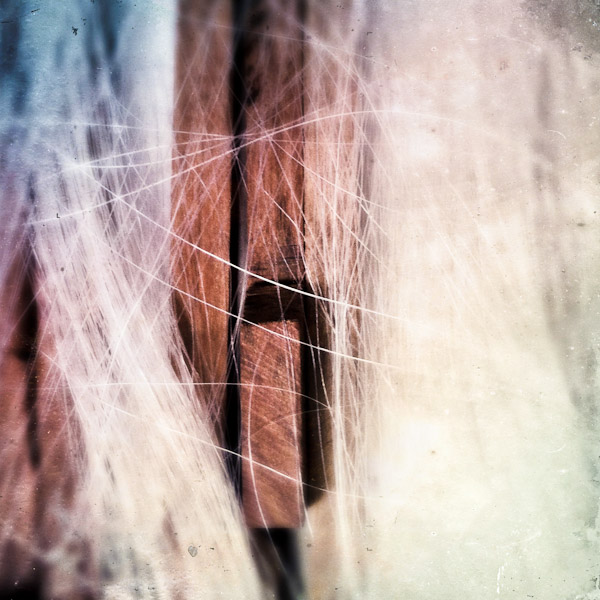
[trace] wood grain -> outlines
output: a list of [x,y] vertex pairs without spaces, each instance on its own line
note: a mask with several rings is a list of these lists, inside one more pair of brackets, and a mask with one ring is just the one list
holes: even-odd
[[[245,77],[246,96],[245,105],[247,156],[246,168],[248,231],[247,265],[250,271],[275,282],[283,282],[300,287],[304,275],[303,60],[303,40],[299,2],[271,2],[259,0],[253,2],[241,25],[243,50],[240,68]],[[251,527],[299,527],[303,519],[302,472],[303,454],[301,412],[302,365],[299,341],[302,334],[299,322],[284,319],[301,305],[290,293],[250,277],[247,291],[248,301],[244,316],[262,324],[265,330],[243,324],[240,341],[241,346],[242,474],[242,501],[247,524]]]
[[[241,498],[248,525],[252,527],[298,527],[303,517],[301,471],[304,460],[301,416],[303,379],[300,340],[305,331],[303,305],[293,293],[252,277],[239,276],[226,264],[227,260],[267,279],[300,288],[304,277],[304,84],[303,80],[304,44],[300,2],[254,0],[243,13],[243,5],[185,0],[181,2],[175,114],[176,148],[174,156],[173,259],[174,299],[181,330],[197,382],[213,384],[210,392],[204,395],[223,445],[237,452],[235,407],[225,385],[237,385],[227,371],[241,361],[239,376],[242,456]],[[227,310],[245,318],[238,341],[235,322],[228,323]],[[222,260],[205,255],[189,244],[202,247]],[[238,306],[240,296],[247,299],[246,307]],[[246,322],[263,323],[264,331]],[[230,335],[236,348],[228,348]],[[238,245],[231,255],[231,242]],[[231,475],[237,479],[235,466]]]
[[[242,469],[244,515],[249,527],[297,527],[301,525],[303,516],[301,475],[302,457],[302,433],[300,384],[301,356],[299,344],[294,342],[300,337],[300,327],[296,321],[277,321],[263,324],[266,330],[247,325],[243,326],[241,334],[242,347],[245,351],[242,356],[242,451],[244,459]],[[287,336],[289,341],[272,334]]]
[[242,28],[245,32],[244,69],[248,94],[246,111],[248,154],[247,170],[249,247],[248,252],[249,270],[277,281],[300,281],[304,275],[303,256],[304,240],[303,207],[304,186],[303,147],[303,38],[298,3],[256,1]]
[[231,69],[231,16],[228,2],[199,2],[183,0],[180,5],[174,124],[175,134],[173,205],[173,222],[174,240],[172,245],[174,284],[176,288],[174,299],[180,328],[197,381],[211,386],[202,386],[202,395],[212,415],[221,438],[227,367],[229,284],[229,267],[225,263],[198,250],[189,244],[200,247],[225,261],[229,260],[229,240],[231,195],[230,182],[232,141],[228,77]]

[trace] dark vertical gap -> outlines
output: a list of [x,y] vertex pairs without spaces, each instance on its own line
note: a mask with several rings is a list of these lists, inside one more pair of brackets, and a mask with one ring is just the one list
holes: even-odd
[[321,465],[315,453],[321,447],[320,424],[322,408],[319,402],[320,393],[318,377],[320,370],[318,346],[318,335],[315,330],[317,325],[317,309],[315,301],[311,298],[302,298],[304,324],[302,331],[303,337],[302,341],[306,343],[301,352],[302,386],[302,398],[301,403],[302,413],[303,461],[303,492],[304,502],[308,506],[316,501],[321,494],[317,490],[323,478],[315,476],[317,472],[324,471],[325,467]]
[[[302,423],[303,447],[304,501],[307,506],[314,503],[323,493],[318,489],[324,487],[326,476],[326,465],[322,450],[325,440],[323,436],[323,421],[325,413],[323,405],[324,391],[320,379],[324,367],[318,347],[324,344],[320,331],[318,315],[319,307],[315,299],[303,296],[301,300],[303,320],[302,341],[306,344],[302,348],[301,358],[302,370]],[[300,37],[302,44],[300,62],[300,78],[302,83],[301,110],[303,119],[306,111],[305,80],[306,50],[306,27],[308,8],[306,0],[298,0],[298,18],[301,25]],[[303,215],[306,205],[305,196],[306,190],[303,182],[301,203]],[[302,283],[302,290],[314,293],[304,276]],[[304,154],[306,130],[302,128],[302,160],[304,163]],[[305,257],[305,245],[303,240],[302,256]]]
[[32,258],[28,259],[26,278],[24,282],[23,299],[27,307],[26,311],[22,318],[21,327],[27,366],[27,378],[25,398],[25,408],[27,416],[27,439],[30,462],[35,469],[39,468],[41,460],[41,452],[38,439],[37,407],[38,401],[37,342],[39,326],[38,308],[34,293],[33,271]]
[[[248,245],[247,214],[248,197],[246,184],[247,150],[244,145],[246,126],[245,110],[248,92],[245,83],[245,55],[246,51],[242,27],[250,4],[249,0],[232,0],[233,22],[233,63],[230,75],[231,111],[233,137],[231,183],[230,241],[229,256],[232,264],[245,269]],[[246,277],[239,269],[230,268],[230,287],[228,333],[229,340],[228,359],[229,363],[225,407],[225,446],[228,451],[225,458],[226,465],[238,497],[241,498],[241,409],[240,318],[242,314]]]
[[[302,419],[301,424],[301,430],[303,443],[302,464],[303,484],[309,479],[312,468],[312,458],[309,446],[314,437],[313,432],[315,409],[317,407],[316,396],[317,383],[316,378],[316,363],[315,350],[307,345],[303,345],[301,351],[301,389],[302,393],[301,406]],[[306,57],[305,53],[307,9],[307,2],[303,0],[298,0],[297,7],[297,13],[300,26],[301,52],[300,56],[301,104],[301,115],[304,120],[306,110],[305,101],[305,73]],[[301,296],[302,315],[301,332],[303,342],[311,344],[314,337],[310,330],[315,321],[316,313],[313,299]],[[301,210],[303,216],[301,256],[304,262],[306,249],[305,240],[304,218],[306,205],[305,196],[306,190],[303,176],[302,181]],[[306,291],[310,291],[306,276],[306,269],[303,265],[301,288]],[[302,127],[302,164],[304,164],[304,157],[306,129]],[[305,503],[309,500],[311,487],[303,487],[303,495]]]
[[276,600],[300,600],[305,598],[305,590],[302,575],[301,560],[296,530],[287,528],[271,528],[267,529],[251,529],[251,542],[258,568],[263,578],[270,583]]
[[[27,243],[26,249],[25,268],[21,294],[21,301],[25,309],[19,320],[21,357],[27,363],[26,378],[26,388],[24,401],[27,418],[27,441],[29,456],[31,464],[35,469],[39,468],[41,461],[41,451],[38,436],[38,372],[37,365],[39,326],[39,315],[38,306],[35,296],[35,263],[33,253],[33,231],[31,231]],[[31,175],[28,182],[28,198],[31,204],[35,204],[35,181]]]

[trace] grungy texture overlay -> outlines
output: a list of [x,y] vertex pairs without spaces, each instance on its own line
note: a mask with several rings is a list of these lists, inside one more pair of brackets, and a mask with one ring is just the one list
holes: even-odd
[[[219,1],[0,0],[0,595],[47,598],[274,598],[274,591],[261,578],[225,462],[217,401],[229,382],[207,336],[190,359],[172,295],[182,294],[193,317],[226,326],[228,307],[215,307],[231,267],[221,232],[185,239],[186,189],[193,187],[201,211],[189,215],[194,227],[219,221],[209,209],[230,197],[230,164],[242,145],[258,149],[249,162],[258,174],[249,184],[275,206],[272,149],[302,173],[301,240],[290,254],[306,268],[306,296],[314,304],[312,350],[320,352],[318,413],[324,413],[322,481],[312,484],[313,501],[300,507],[305,523],[297,534],[308,599],[593,600],[600,598],[600,420],[600,8],[594,0],[517,0],[310,2],[294,13],[275,0],[262,2],[286,27],[261,32],[282,55],[292,42],[304,48],[289,84],[303,90],[301,119],[286,117],[289,105],[281,103],[268,122],[248,119],[242,143],[229,128],[230,108],[225,107],[234,52],[231,5]],[[198,282],[174,277],[174,261],[198,259]],[[286,154],[281,133],[299,131],[303,147]],[[253,235],[269,238],[271,225],[255,215]],[[270,327],[291,344],[300,327]],[[220,276],[204,284],[202,269],[223,266]],[[269,349],[265,328],[246,337]],[[176,120],[187,101],[195,107],[192,118]],[[258,274],[278,286],[267,270]]]

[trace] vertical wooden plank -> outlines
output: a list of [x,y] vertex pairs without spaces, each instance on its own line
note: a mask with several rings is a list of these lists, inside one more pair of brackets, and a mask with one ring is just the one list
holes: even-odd
[[10,536],[2,535],[3,545],[1,549],[0,586],[6,590],[16,580],[30,585],[29,579],[39,579],[31,576],[36,557],[28,546],[34,536],[34,520],[36,509],[36,482],[40,458],[39,444],[35,435],[31,413],[28,409],[32,398],[32,387],[38,384],[30,378],[35,356],[35,340],[37,325],[28,315],[34,308],[27,310],[33,299],[31,288],[26,276],[26,260],[18,255],[0,291],[0,342],[1,346],[0,363],[0,409],[2,413],[2,429],[0,439],[0,521],[10,528]]
[[227,313],[229,303],[229,267],[224,263],[195,249],[186,242],[199,246],[226,262],[229,258],[231,148],[232,150],[229,80],[231,65],[231,19],[229,3],[216,0],[210,1],[180,0],[174,122],[175,136],[173,202],[173,225],[174,237],[172,249],[175,292],[174,297],[180,327],[197,381],[206,385],[200,391],[213,415],[217,429],[221,434],[227,375],[228,320]]
[[[74,419],[71,398],[52,371],[53,357],[55,350],[47,325],[48,300],[40,290],[30,249],[26,243],[17,249],[11,269],[0,290],[0,408],[2,415],[0,430],[0,540],[0,589],[13,590],[16,595],[37,597],[38,590],[50,587],[58,595],[75,599],[89,598],[97,576],[93,570],[88,540],[82,537],[76,542],[69,538],[70,532],[65,530],[64,521],[74,506],[78,492],[77,455],[79,429]],[[70,553],[58,564],[47,564],[42,558],[68,542]],[[76,567],[79,577],[74,579],[70,576]]]
[[274,333],[298,340],[301,326],[293,320],[264,323],[265,330],[244,324],[241,334],[242,348],[246,350],[242,355],[242,366],[241,373],[244,384],[241,397],[242,423],[242,452],[245,459],[242,466],[243,490],[243,503],[248,526],[260,528],[299,527],[302,523],[301,451],[302,441],[299,382],[301,365],[300,348],[298,344],[275,337]]
[[303,275],[303,253],[304,239],[303,216],[303,44],[301,2],[269,2],[255,1],[247,19],[247,46],[245,68],[249,98],[247,109],[248,173],[247,181],[249,202],[248,225],[250,236],[248,256],[250,270],[270,279],[299,282]]

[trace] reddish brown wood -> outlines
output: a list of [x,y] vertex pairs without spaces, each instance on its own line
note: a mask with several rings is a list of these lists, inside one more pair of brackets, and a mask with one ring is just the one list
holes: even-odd
[[198,383],[206,384],[199,388],[199,393],[206,401],[219,431],[222,425],[227,365],[229,285],[229,268],[227,264],[197,250],[190,243],[202,248],[225,261],[229,261],[229,240],[231,196],[230,183],[232,141],[228,78],[231,67],[231,19],[229,3],[216,0],[209,2],[182,0],[180,6],[174,121],[175,139],[173,201],[173,226],[174,236],[172,248],[175,292],[174,297],[181,330]]
[[44,296],[38,287],[33,260],[27,258],[30,253],[24,243],[15,256],[11,270],[0,291],[0,410],[2,415],[0,441],[0,527],[9,528],[10,535],[3,535],[4,545],[0,549],[0,589],[35,589],[52,581],[53,589],[64,597],[76,599],[90,596],[89,588],[94,577],[86,560],[90,555],[86,539],[82,537],[76,542],[69,540],[74,563],[78,562],[81,581],[63,577],[75,566],[63,563],[44,569],[40,568],[40,557],[67,542],[64,519],[75,503],[77,490],[78,430],[73,418],[72,400],[51,369],[55,349],[47,326]]
[[[213,384],[211,393],[205,396],[222,439],[227,375],[230,268],[224,262],[229,260],[231,221],[231,177],[233,144],[232,101],[228,84],[234,53],[229,3],[181,1],[175,116],[176,141],[173,222],[175,236],[173,244],[174,297],[181,329],[198,382]],[[299,4],[281,2],[254,2],[239,27],[243,49],[241,63],[234,66],[243,76],[244,97],[238,98],[245,121],[242,143],[247,157],[242,176],[247,204],[247,221],[241,225],[248,231],[247,270],[272,280],[300,286],[304,273],[303,164],[303,44],[300,15],[289,9]],[[246,289],[253,308],[242,315],[246,320],[264,321],[267,311],[272,322],[267,329],[287,335],[287,340],[245,323],[240,336],[242,433],[242,503],[247,522],[251,527],[297,527],[303,516],[300,470],[303,455],[300,432],[301,395],[300,327],[297,322],[283,321],[283,305],[277,291],[261,289],[265,284],[249,276]],[[201,246],[224,261],[207,256],[185,242]]]
[[[298,3],[256,1],[242,26],[246,51],[243,67],[248,93],[246,113],[248,216],[248,270],[271,280],[299,285],[304,275],[303,162],[303,42]],[[242,501],[247,524],[251,527],[299,527],[303,519],[301,468],[303,460],[301,411],[301,329],[297,322],[283,320],[285,307],[281,294],[250,277],[248,293],[252,298],[252,310],[245,313],[258,321],[274,320],[264,325],[268,331],[244,324],[241,337],[242,429]],[[272,315],[273,304],[279,304],[279,316]]]
[[302,29],[297,10],[298,2],[255,2],[245,27],[247,31],[247,51],[245,69],[250,98],[247,109],[248,171],[248,194],[249,266],[251,271],[272,279],[300,281],[304,273],[303,260],[304,235],[303,214],[304,169],[303,164],[303,48]]
[[[302,445],[301,399],[299,386],[301,363],[300,348],[294,341],[301,335],[298,322],[288,321],[264,323],[265,330],[247,325],[243,326],[241,335],[242,347],[245,351],[242,356],[242,379],[244,384],[241,397],[242,419],[242,452],[245,459],[242,466],[243,488],[243,504],[248,527],[299,527],[302,523],[301,449]],[[288,341],[275,336],[273,332],[292,339]]]

